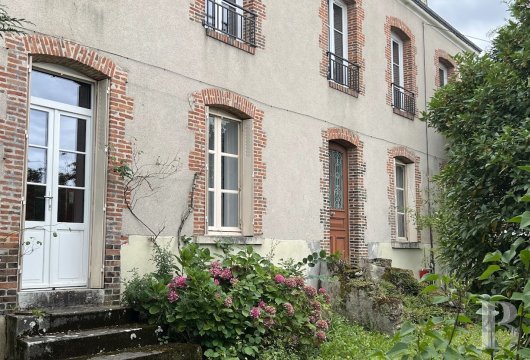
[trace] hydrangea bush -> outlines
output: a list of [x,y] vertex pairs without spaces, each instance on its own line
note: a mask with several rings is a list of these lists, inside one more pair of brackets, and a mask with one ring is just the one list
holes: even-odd
[[[305,283],[301,265],[276,265],[253,251],[252,246],[235,253],[226,249],[222,256],[214,257],[207,248],[202,248],[193,243],[187,243],[180,251],[176,259],[179,265],[174,267],[175,274],[152,273],[143,277],[135,276],[127,285],[124,297],[126,303],[147,316],[150,322],[167,326],[171,333],[202,345],[206,358],[235,359],[256,358],[262,349],[272,344],[296,351],[303,351],[316,348],[325,341],[330,322],[324,317],[331,299],[324,288],[317,289]],[[311,259],[325,258],[325,252],[318,255],[312,254]]]

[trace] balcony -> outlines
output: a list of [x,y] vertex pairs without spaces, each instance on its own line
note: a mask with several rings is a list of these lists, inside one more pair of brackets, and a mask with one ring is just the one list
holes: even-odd
[[395,111],[409,118],[413,118],[416,112],[415,98],[415,94],[392,82],[392,105]]
[[202,24],[208,29],[209,28],[254,47],[256,46],[256,14],[228,1],[224,1],[220,4],[214,0],[206,0],[206,16]]
[[358,93],[360,89],[359,72],[360,66],[334,54],[328,51],[329,66],[328,64],[328,79],[336,83],[346,87]]

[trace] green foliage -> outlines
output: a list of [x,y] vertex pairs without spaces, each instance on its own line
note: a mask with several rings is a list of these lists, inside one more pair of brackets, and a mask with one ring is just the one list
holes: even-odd
[[405,294],[416,295],[422,290],[420,285],[414,276],[411,270],[402,269],[389,267],[385,269],[382,279],[387,281],[394,285],[400,293]]
[[0,4],[0,38],[3,38],[5,33],[22,34],[25,32],[22,29],[23,25],[34,24],[23,18],[19,18],[13,17],[8,14],[6,6]]
[[[179,267],[173,267],[172,259],[166,249],[154,247],[158,270],[154,273],[142,277],[136,276],[127,283],[124,299],[127,304],[146,316],[150,322],[168,327],[171,333],[202,345],[206,358],[232,359],[255,358],[267,347],[282,348],[292,354],[307,354],[317,348],[325,339],[329,324],[324,318],[325,311],[328,307],[329,297],[323,289],[319,290],[305,284],[300,266],[283,267],[274,265],[271,261],[254,252],[252,246],[234,253],[229,246],[222,245],[223,254],[215,258],[207,248],[201,248],[198,244],[186,242],[176,258]],[[317,254],[318,260],[314,255],[305,262],[326,260],[325,254]],[[169,269],[171,273],[163,273]]]
[[513,19],[501,29],[490,53],[482,55],[470,54],[456,56],[459,67],[459,79],[451,82],[439,90],[432,99],[423,119],[447,138],[449,142],[447,163],[435,180],[439,193],[437,197],[438,204],[432,223],[439,235],[440,257],[447,267],[461,278],[470,280],[476,278],[484,269],[481,261],[486,253],[497,250],[506,251],[518,235],[513,235],[514,225],[507,221],[514,214],[522,212],[523,205],[517,201],[526,190],[521,181],[524,177],[524,171],[517,166],[525,163],[530,157],[530,93],[529,89],[530,65],[530,25],[527,0],[514,0],[511,6]]

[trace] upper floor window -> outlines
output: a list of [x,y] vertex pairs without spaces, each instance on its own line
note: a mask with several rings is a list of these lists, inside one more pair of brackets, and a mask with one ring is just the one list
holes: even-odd
[[446,66],[441,63],[440,63],[438,71],[439,71],[439,82],[440,82],[439,86],[442,87],[446,85],[448,81],[448,70]]
[[413,117],[416,111],[415,98],[414,93],[409,90],[411,81],[410,66],[411,57],[413,56],[410,49],[410,40],[403,32],[396,29],[396,31],[392,31],[390,38],[390,44],[391,82],[391,88],[392,106],[398,113],[402,113],[408,116]]
[[241,232],[240,215],[240,153],[241,121],[227,116],[211,113],[208,120],[208,205],[208,222],[208,231]]
[[[436,75],[436,86],[441,87],[447,85],[449,81],[455,72],[455,68],[456,64],[451,60],[446,59],[448,58],[442,57],[437,58],[437,66],[438,72]],[[450,55],[444,54],[448,57]]]
[[256,14],[244,8],[242,0],[206,0],[206,17],[204,21],[204,26],[211,28],[217,31],[248,44],[254,46],[256,45]]
[[328,23],[329,30],[328,73],[328,79],[355,91],[359,92],[359,66],[351,61],[349,61],[349,53],[348,28],[350,25],[349,13],[354,5],[347,5],[339,0],[330,0],[328,12],[329,16]]

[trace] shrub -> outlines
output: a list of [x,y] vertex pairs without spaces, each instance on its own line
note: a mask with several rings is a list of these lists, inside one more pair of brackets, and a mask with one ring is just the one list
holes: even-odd
[[323,316],[329,302],[329,296],[324,289],[317,289],[304,283],[300,264],[287,267],[277,266],[253,251],[252,246],[236,253],[226,249],[223,255],[217,258],[213,257],[209,250],[188,242],[180,251],[177,260],[180,266],[175,268],[176,274],[162,274],[158,272],[142,277],[137,276],[127,284],[124,299],[130,306],[146,315],[151,323],[167,326],[174,335],[185,336],[188,340],[202,344],[206,357],[227,359],[254,358],[265,348],[273,344],[294,353],[317,347],[326,340],[329,323]]

